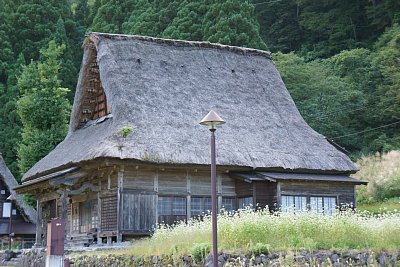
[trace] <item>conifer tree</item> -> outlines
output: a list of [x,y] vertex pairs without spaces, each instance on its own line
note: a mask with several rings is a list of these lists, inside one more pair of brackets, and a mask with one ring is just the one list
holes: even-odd
[[68,115],[70,109],[70,105],[66,97],[68,89],[61,87],[61,82],[59,78],[59,73],[61,66],[60,58],[66,45],[57,46],[56,41],[51,41],[47,49],[41,49],[42,60],[39,62],[32,61],[29,65],[24,67],[22,72],[18,79],[18,85],[22,95],[17,104],[17,110],[23,124],[22,135],[22,140],[18,149],[18,163],[21,175],[24,173],[51,150],[64,138],[67,131]]
[[232,45],[263,49],[267,48],[259,34],[259,25],[254,16],[254,5],[247,1],[237,0],[215,0],[208,8],[208,10],[204,18],[203,35],[204,39],[211,42]]
[[163,37],[176,39],[189,40],[199,41],[203,40],[203,31],[202,27],[204,16],[207,10],[207,6],[201,1],[186,0],[181,3],[177,15],[172,22],[164,31],[162,34]]
[[94,31],[104,32],[111,33],[122,33],[122,26],[125,21],[129,18],[129,14],[134,10],[135,4],[135,0],[126,0],[122,1],[118,0],[102,0],[101,5],[98,9],[95,16],[94,15],[93,22],[91,28]]

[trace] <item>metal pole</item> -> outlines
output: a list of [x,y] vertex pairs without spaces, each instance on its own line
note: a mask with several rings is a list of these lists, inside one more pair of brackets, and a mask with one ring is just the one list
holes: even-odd
[[13,203],[11,199],[10,201],[10,211],[9,226],[9,250],[11,250],[11,239],[12,223],[12,203]]
[[217,193],[216,172],[216,163],[215,142],[215,130],[217,130],[213,127],[210,129],[211,133],[211,173],[212,195],[212,227],[213,247],[212,245],[213,251],[213,267],[218,267],[218,260],[217,239],[217,204],[218,206],[217,199]]

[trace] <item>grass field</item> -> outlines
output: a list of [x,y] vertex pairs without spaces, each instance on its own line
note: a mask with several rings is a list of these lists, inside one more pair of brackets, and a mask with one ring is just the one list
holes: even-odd
[[[219,251],[240,252],[247,252],[257,246],[267,247],[271,251],[286,251],[328,249],[369,249],[378,251],[385,250],[397,250],[400,246],[400,213],[379,215],[363,214],[348,212],[341,213],[334,216],[325,216],[308,213],[275,215],[265,211],[257,211],[245,210],[231,215],[220,215],[218,219],[218,235]],[[210,218],[206,217],[203,221],[192,221],[187,224],[182,223],[172,227],[159,227],[151,238],[135,241],[132,246],[116,253],[128,254],[137,256],[164,255],[175,255],[190,254],[195,246],[211,244],[211,227]]]
[[361,212],[367,211],[368,212],[374,214],[395,213],[400,213],[400,198],[394,198],[381,202],[377,202],[366,204],[358,204],[357,206],[357,210]]

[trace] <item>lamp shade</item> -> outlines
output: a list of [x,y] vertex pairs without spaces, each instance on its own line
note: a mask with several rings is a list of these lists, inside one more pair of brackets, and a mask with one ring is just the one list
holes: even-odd
[[201,125],[205,125],[212,126],[224,124],[225,122],[217,113],[212,110],[200,121],[200,122]]
[[7,200],[14,201],[17,199],[15,197],[12,193],[7,199]]

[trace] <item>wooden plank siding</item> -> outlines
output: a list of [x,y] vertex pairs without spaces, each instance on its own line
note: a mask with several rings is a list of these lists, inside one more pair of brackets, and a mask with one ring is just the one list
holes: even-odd
[[263,208],[267,207],[268,206],[270,210],[272,210],[276,208],[277,202],[277,187],[276,183],[263,181],[255,181],[254,184],[253,193],[254,201],[258,207]]
[[[190,219],[190,211],[191,197],[211,197],[211,186],[210,173],[207,171],[200,171],[184,169],[170,169],[166,170],[162,169],[154,170],[143,169],[132,167],[128,167],[124,169],[121,205],[121,213],[120,217],[121,223],[121,231],[125,233],[139,234],[143,232],[149,232],[157,223],[162,222],[171,224],[177,221]],[[158,215],[158,196],[163,197],[183,197],[187,199],[186,215]],[[236,197],[235,184],[235,180],[226,173],[218,173],[217,178],[219,200],[222,196],[227,197]]]
[[241,180],[236,180],[235,183],[236,189],[236,193],[237,197],[248,197],[253,196],[253,184],[250,182],[245,181]]
[[157,172],[153,171],[145,171],[133,169],[126,169],[124,173],[123,182],[123,190],[127,189],[136,190],[147,192],[154,192],[154,178]]
[[352,184],[337,182],[328,182],[296,181],[280,181],[281,195],[301,195],[309,197],[312,196],[332,196],[337,197],[337,204],[339,205],[350,204],[355,205],[354,200],[355,199],[354,194],[354,185]]
[[126,190],[122,196],[122,206],[121,231],[130,231],[142,233],[148,233],[153,230],[156,223],[156,219],[157,199],[155,194],[150,194],[130,193]]
[[158,191],[160,195],[186,195],[187,193],[187,172],[183,170],[181,171],[176,171],[170,170],[172,171],[159,171],[158,174]]

